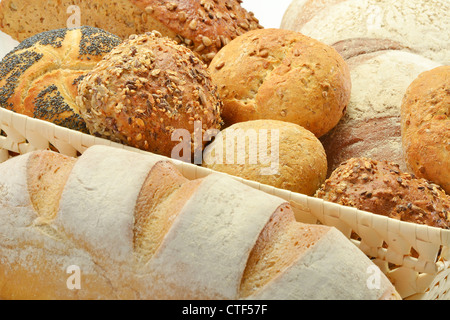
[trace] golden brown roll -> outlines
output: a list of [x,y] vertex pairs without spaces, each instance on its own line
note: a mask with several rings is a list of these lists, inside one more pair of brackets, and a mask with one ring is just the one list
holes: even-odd
[[4,57],[0,64],[0,106],[18,113],[44,120],[79,131],[87,132],[85,124],[79,113],[75,100],[77,93],[77,85],[80,79],[100,61],[106,53],[121,42],[120,38],[101,29],[89,27],[82,27],[74,29],[61,29],[44,32],[27,39],[22,42],[12,51]]
[[439,186],[428,181],[400,171],[397,164],[385,161],[378,161],[367,158],[352,158],[337,168],[318,191],[315,196],[325,200],[376,214],[384,215],[394,219],[447,229],[450,229],[450,221],[447,216],[450,211],[450,197]]
[[181,141],[172,141],[172,135],[177,129],[190,131],[193,143],[195,122],[201,123],[201,130],[220,129],[222,121],[220,116],[222,104],[217,95],[216,88],[212,83],[206,65],[187,48],[178,44],[155,31],[138,36],[134,35],[110,52],[79,84],[79,94],[77,98],[81,113],[91,134],[99,136],[134,147],[170,157],[173,149]]
[[224,103],[223,118],[226,126],[239,122],[262,119],[270,119],[294,123],[302,126],[319,137],[323,135],[336,125],[341,118],[350,99],[351,85],[350,73],[347,64],[334,48],[296,32],[278,29],[262,29],[250,31],[233,40],[216,55],[209,67],[214,82],[218,87],[219,93]]
[[0,29],[16,40],[21,41],[37,33],[50,30],[66,27],[78,18],[81,25],[94,26],[104,29],[125,39],[134,34],[141,34],[153,30],[157,30],[162,34],[173,39],[195,51],[205,62],[209,62],[216,53],[231,40],[249,30],[261,28],[259,22],[252,13],[245,10],[241,5],[241,1],[237,0],[200,1],[196,0],[117,0],[113,1],[95,0],[84,1],[80,0],[46,0],[44,6],[41,1],[21,0],[2,0],[0,4]]
[[203,166],[214,170],[283,189],[312,196],[325,180],[327,171],[327,160],[323,146],[313,133],[296,124],[274,120],[255,120],[237,123],[227,128],[205,149]]
[[405,157],[408,168],[418,176],[430,180],[439,185],[450,194],[450,66],[442,66],[422,73],[412,82],[407,91],[402,102],[401,109],[402,141],[404,149]]

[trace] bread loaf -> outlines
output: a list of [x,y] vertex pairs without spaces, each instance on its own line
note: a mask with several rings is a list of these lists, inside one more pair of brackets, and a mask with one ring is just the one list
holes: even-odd
[[327,173],[327,158],[322,144],[315,135],[301,126],[288,122],[272,120],[256,120],[237,123],[223,130],[206,148],[204,153],[203,166],[219,172],[223,172],[249,180],[253,180],[268,185],[298,193],[312,196],[325,180]]
[[450,66],[441,66],[422,73],[413,81],[408,88],[401,105],[402,139],[406,162],[409,169],[418,176],[429,180],[441,186],[450,195]]
[[[49,151],[39,151],[15,157],[0,165],[0,299],[281,299],[399,299],[398,292],[380,271],[379,287],[374,288],[367,285],[373,263],[342,234],[332,227],[303,224],[295,221],[290,205],[283,200],[244,185],[223,174],[212,174],[203,179],[187,180],[165,158],[102,146],[88,148],[77,160]],[[78,270],[82,278],[77,287],[70,287],[72,275],[69,270]]]
[[334,0],[330,1],[316,0],[294,0],[287,9],[281,23],[281,28],[300,32],[332,46],[341,41],[359,39],[395,42],[397,46],[409,49],[414,53],[421,55],[442,64],[450,64],[450,35],[448,31],[450,27],[450,3],[446,0],[418,0],[414,1],[406,0],[369,0],[365,1],[355,0]]
[[252,13],[242,8],[238,0],[201,1],[189,0],[125,0],[113,1],[91,0],[87,1],[75,0],[49,0],[44,4],[38,1],[26,0],[3,0],[0,4],[0,29],[15,39],[21,41],[37,33],[67,27],[67,22],[73,14],[72,6],[77,6],[80,24],[104,29],[125,39],[134,34],[140,34],[155,30],[185,45],[197,53],[205,62],[209,62],[218,51],[231,40],[241,34],[253,29],[261,28],[259,22]]
[[245,121],[267,119],[294,123],[303,127],[319,137],[325,134],[339,122],[350,98],[351,84],[348,67],[340,55],[331,47],[297,32],[278,29],[264,29],[250,31],[233,40],[217,54],[209,66],[213,81],[218,87],[218,91],[224,105],[222,116],[226,126]]
[[384,215],[394,219],[446,229],[450,229],[450,220],[448,216],[450,212],[450,197],[437,185],[408,173],[402,172],[397,164],[385,161],[377,161],[366,158],[352,158],[347,161],[337,168],[317,192],[315,196],[325,200],[376,214]]
[[99,62],[105,54],[121,42],[120,38],[103,30],[90,27],[82,27],[74,29],[61,29],[44,32],[22,41],[17,47],[4,57],[0,63],[0,106],[24,115],[44,120],[72,129],[88,133],[84,120],[80,115],[75,99],[77,94],[77,86],[81,78]]
[[[195,141],[194,135],[202,135],[209,129],[220,130],[222,123],[221,115],[222,103],[218,96],[216,87],[212,82],[206,65],[193,54],[191,50],[154,31],[139,35],[134,35],[115,48],[79,82],[77,102],[82,116],[91,134],[99,136],[144,150],[170,157],[175,146],[181,142],[172,137],[176,130],[187,130],[190,134],[189,140],[192,153],[194,153]],[[196,121],[201,123],[197,130],[195,125]],[[201,143],[198,148],[204,149]]]
[[437,67],[439,64],[421,56],[402,50],[381,50],[378,42],[375,51],[360,55],[358,51],[348,56],[346,61],[350,70],[352,85],[352,91],[349,104],[343,117],[336,127],[321,139],[328,158],[328,176],[343,162],[351,158],[365,157],[380,161],[396,162],[402,171],[407,171],[402,145],[400,116],[402,99],[409,85],[420,73]]

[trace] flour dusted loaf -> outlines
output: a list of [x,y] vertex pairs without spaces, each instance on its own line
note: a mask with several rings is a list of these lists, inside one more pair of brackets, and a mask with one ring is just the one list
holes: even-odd
[[[212,174],[202,179],[188,180],[180,174],[169,160],[155,155],[138,153],[104,146],[93,146],[76,159],[49,151],[38,151],[15,157],[0,165],[0,298],[5,299],[302,299],[399,299],[398,292],[381,272],[379,289],[369,289],[367,269],[375,265],[342,234],[332,227],[302,224],[296,221],[290,206],[283,200],[247,186],[223,174]],[[81,273],[81,288],[69,289],[67,285],[71,273],[67,271],[69,266],[76,266]]]
[[233,40],[217,54],[209,66],[212,78],[224,103],[223,118],[226,126],[245,121],[265,119],[289,122],[302,126],[319,137],[325,134],[339,122],[349,101],[351,89],[350,75],[347,64],[334,48],[297,32],[278,29],[263,29],[250,31]]
[[[172,136],[178,130],[187,130],[190,134],[189,141],[192,153],[195,152],[194,135],[204,135],[207,130],[220,130],[222,123],[221,115],[222,103],[205,64],[193,54],[191,50],[174,42],[171,38],[164,37],[156,31],[138,35],[133,35],[116,47],[94,68],[79,82],[77,102],[82,116],[91,134],[144,150],[171,157],[175,146],[181,142]],[[198,148],[204,148],[201,143]]]
[[329,1],[317,0],[294,0],[287,9],[281,23],[281,28],[300,32],[306,35],[333,46],[342,41],[365,41],[382,43],[386,47],[401,47],[445,65],[450,63],[450,35],[448,31],[450,27],[450,2],[446,0],[370,0],[366,1],[354,0],[333,0]]
[[87,1],[75,0],[49,0],[44,4],[38,1],[26,0],[3,0],[0,4],[0,27],[2,31],[10,35],[15,39],[21,41],[39,32],[67,27],[67,22],[75,12],[71,7],[76,5],[79,9],[80,21],[81,25],[85,25],[102,28],[125,39],[134,34],[140,34],[154,30],[158,30],[164,35],[172,38],[196,52],[205,62],[209,62],[218,51],[231,40],[249,30],[261,28],[259,22],[252,13],[245,10],[239,0],[200,1],[194,0],[124,0],[114,1],[92,0]]
[[352,91],[349,104],[343,117],[336,127],[321,139],[328,158],[328,176],[343,162],[351,158],[365,157],[380,161],[386,161],[398,163],[402,172],[407,170],[403,152],[401,132],[401,106],[403,97],[412,81],[421,73],[439,66],[439,64],[422,56],[402,50],[381,50],[378,46],[373,52],[367,53],[355,52],[347,57],[346,61],[350,70],[352,85]]
[[351,207],[376,214],[384,215],[394,219],[446,229],[450,229],[450,221],[448,215],[450,211],[450,198],[441,187],[429,181],[401,171],[397,164],[385,161],[378,161],[367,158],[352,158],[345,162],[337,168],[316,193],[316,197],[332,202]]
[[223,130],[206,148],[204,153],[203,166],[219,172],[223,172],[249,180],[253,180],[258,182],[294,192],[312,196],[325,180],[327,173],[327,159],[324,148],[319,140],[313,133],[298,125],[288,122],[273,120],[255,120],[253,121],[239,122]]
[[31,37],[21,42],[17,47],[4,57],[0,63],[0,106],[18,113],[44,120],[72,129],[88,133],[84,120],[80,116],[78,107],[75,101],[77,94],[77,86],[81,78],[99,62],[106,53],[121,42],[120,38],[101,29],[89,27],[82,27],[74,29],[60,29],[44,32]]
[[410,84],[402,102],[401,109],[402,140],[404,149],[405,157],[408,168],[418,176],[432,181],[441,186],[450,195],[450,66],[441,66],[431,70],[423,72]]

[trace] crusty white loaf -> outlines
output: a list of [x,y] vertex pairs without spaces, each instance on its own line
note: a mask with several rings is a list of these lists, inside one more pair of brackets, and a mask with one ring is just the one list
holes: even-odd
[[401,50],[382,50],[364,54],[357,54],[346,60],[349,65],[353,89],[351,95],[350,101],[345,114],[337,126],[327,135],[321,138],[328,158],[328,176],[342,163],[353,157],[366,157],[381,161],[386,161],[398,163],[402,171],[406,171],[406,165],[404,159],[402,144],[400,119],[402,99],[409,85],[421,72],[435,68],[439,64],[422,56]]
[[286,11],[281,24],[281,28],[300,32],[332,46],[341,41],[356,39],[377,40],[397,42],[397,46],[409,49],[416,53],[443,64],[450,63],[450,9],[450,2],[446,0],[368,0],[364,1],[356,0],[294,0]]
[[[370,286],[368,268],[374,266],[370,260],[336,229],[325,226],[308,225],[297,222],[289,205],[283,200],[244,185],[223,174],[213,174],[203,179],[188,180],[180,174],[170,162],[161,158],[103,146],[89,148],[78,160],[48,151],[40,151],[15,157],[0,165],[0,299],[298,299],[399,299],[398,294],[387,278],[380,271],[380,287]],[[80,287],[71,288],[68,270],[78,270],[81,274]],[[46,203],[58,204],[48,210]]]

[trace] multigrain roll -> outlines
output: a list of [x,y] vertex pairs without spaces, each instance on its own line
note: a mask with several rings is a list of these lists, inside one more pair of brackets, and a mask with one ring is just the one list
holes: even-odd
[[77,84],[89,70],[93,69],[106,53],[122,42],[120,38],[101,29],[89,27],[82,27],[73,29],[60,29],[44,32],[27,39],[20,43],[16,48],[6,55],[0,63],[0,106],[9,110],[32,117],[44,120],[72,129],[88,133],[84,120],[80,116],[78,107],[75,101],[77,94]]
[[327,159],[323,146],[313,133],[296,124],[274,120],[256,120],[237,123],[223,130],[205,150],[203,166],[214,170],[283,189],[312,196],[325,180],[327,172]]
[[[200,135],[211,129],[220,130],[222,121],[221,116],[222,103],[217,95],[216,88],[212,83],[206,65],[187,48],[177,44],[172,40],[155,31],[143,34],[138,36],[134,35],[110,52],[79,84],[79,94],[77,98],[81,113],[91,134],[141,149],[170,157],[173,149],[181,141],[171,141],[175,130],[187,130],[191,133],[192,153],[194,146],[194,134]],[[198,128],[198,132],[194,132],[196,122],[202,124]]]
[[368,0],[364,1],[356,0],[293,0],[284,15],[281,24],[281,28],[300,32],[332,46],[343,41],[382,41],[386,47],[402,47],[442,64],[450,64],[450,35],[448,31],[450,27],[450,2],[446,0]]
[[352,91],[350,100],[345,114],[339,123],[326,135],[321,137],[328,159],[328,176],[343,162],[351,158],[365,157],[380,161],[396,162],[402,171],[407,171],[402,145],[400,111],[403,97],[409,85],[421,73],[441,65],[422,56],[401,50],[382,50],[378,43],[375,51],[363,54],[356,52],[350,56],[346,61],[349,67],[352,81]]
[[195,51],[205,62],[209,62],[212,58],[223,46],[236,37],[250,30],[262,28],[255,16],[243,8],[240,0],[221,0],[209,1],[187,0],[117,0],[113,1],[95,0],[84,1],[80,0],[46,0],[44,6],[41,1],[23,0],[2,0],[0,4],[0,29],[17,40],[21,41],[39,32],[66,27],[69,22],[73,20],[73,16],[79,19],[79,24],[99,27],[125,39],[134,34],[140,34],[153,30],[157,30],[162,34],[173,39]]
[[277,120],[294,123],[302,126],[319,137],[325,134],[339,122],[350,99],[351,81],[348,66],[336,50],[316,40],[296,32],[278,29],[262,29],[250,31],[233,40],[216,55],[209,67],[214,82],[218,87],[219,93],[224,103],[223,118],[226,126],[245,121],[265,119]]
[[316,193],[315,197],[346,206],[354,207],[361,210],[390,217],[398,220],[447,229],[450,229],[450,223],[448,216],[450,209],[450,198],[441,187],[426,180],[407,173],[401,172],[397,164],[385,161],[377,161],[367,158],[352,158],[337,168]]
[[422,73],[414,80],[408,88],[401,105],[401,117],[402,139],[407,167],[418,176],[430,180],[439,185],[450,195],[450,66],[442,66]]

